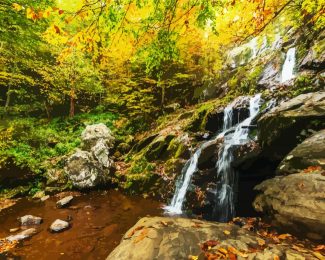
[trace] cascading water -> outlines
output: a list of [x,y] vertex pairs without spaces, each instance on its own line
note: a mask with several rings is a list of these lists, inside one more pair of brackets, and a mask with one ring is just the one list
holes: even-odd
[[249,117],[239,124],[236,128],[232,138],[225,136],[227,132],[231,129],[233,124],[232,120],[233,116],[233,104],[228,105],[224,110],[223,127],[223,131],[213,139],[202,144],[195,152],[189,161],[185,165],[182,171],[182,177],[177,183],[174,195],[170,205],[165,207],[166,211],[172,214],[181,214],[183,205],[187,191],[191,181],[193,174],[197,171],[198,161],[202,150],[216,140],[216,139],[224,137],[225,140],[224,145],[219,155],[219,159],[217,163],[218,173],[221,179],[221,186],[220,190],[216,190],[215,193],[221,206],[219,211],[220,219],[225,220],[234,215],[234,202],[233,189],[235,181],[234,171],[231,167],[231,163],[233,159],[232,152],[230,148],[235,145],[241,143],[247,139],[248,133],[248,128],[252,120],[257,114],[259,110],[259,106],[261,95],[259,94],[250,99],[250,113]]
[[232,136],[224,136],[224,142],[223,146],[219,151],[218,160],[216,165],[218,176],[220,180],[215,191],[215,196],[216,198],[213,215],[218,220],[223,222],[227,221],[235,215],[235,199],[236,175],[234,169],[232,168],[233,156],[233,147],[244,144],[248,141],[249,127],[252,121],[256,116],[258,114],[261,100],[261,94],[257,94],[252,98],[250,100],[249,112],[249,117],[237,125],[236,129]]
[[294,78],[294,73],[293,73],[295,65],[295,47],[291,48],[290,48],[287,53],[286,56],[285,62],[284,62],[281,74],[281,83],[282,83],[291,79]]
[[232,120],[233,112],[232,105],[228,105],[224,110],[223,127],[223,132],[221,133],[215,138],[202,144],[195,152],[188,162],[187,162],[182,170],[182,176],[180,180],[176,185],[176,189],[170,205],[163,208],[167,211],[172,214],[182,214],[182,207],[185,200],[186,193],[190,184],[192,176],[197,170],[198,159],[201,153],[202,149],[208,146],[212,142],[224,135],[224,134],[232,125]]

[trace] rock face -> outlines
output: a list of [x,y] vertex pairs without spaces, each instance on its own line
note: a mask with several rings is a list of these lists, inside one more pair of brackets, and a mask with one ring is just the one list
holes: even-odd
[[73,196],[69,196],[65,197],[60,200],[56,202],[56,206],[59,208],[65,207],[66,206],[73,200]]
[[293,174],[286,176],[279,176],[275,178],[267,180],[255,187],[255,189],[261,192],[254,201],[254,207],[258,212],[262,212],[266,215],[272,217],[276,223],[301,233],[306,233],[309,238],[316,239],[322,239],[321,234],[325,234],[325,176],[318,172],[311,172],[307,173],[303,172],[301,173]]
[[277,174],[282,175],[296,173],[306,169],[311,166],[314,166],[324,170],[325,168],[325,129],[320,131],[308,138],[292,150],[284,159],[280,164],[277,170]]
[[38,225],[42,223],[42,218],[40,217],[38,217],[30,215],[26,215],[17,219],[20,221],[20,222],[22,226],[33,225]]
[[70,224],[68,222],[58,219],[56,220],[51,224],[50,229],[53,232],[60,232],[65,230],[69,228]]
[[325,91],[303,94],[298,96],[290,100],[279,105],[263,116],[258,121],[258,137],[265,156],[274,160],[282,160],[286,154],[305,138],[316,130],[324,129],[325,125]]
[[110,178],[110,174],[114,168],[114,161],[109,157],[110,151],[114,144],[114,138],[110,130],[103,124],[97,124],[95,125],[91,125],[86,127],[82,134],[83,148],[85,150],[77,150],[68,160],[65,170],[69,178],[74,186],[81,189],[91,188],[97,185],[103,185],[109,182]]
[[[310,259],[316,259],[312,256],[294,251],[287,245],[280,244],[278,245],[273,244],[270,246],[266,245],[265,249],[257,250],[250,252],[248,248],[258,248],[262,240],[255,234],[233,224],[216,223],[180,218],[147,217],[142,219],[124,235],[120,245],[108,256],[107,260],[128,260],[177,259],[189,259],[189,256],[198,256],[198,259],[204,259],[204,256],[199,245],[209,240],[218,241],[216,246],[210,246],[218,252],[218,248],[228,249],[230,247],[235,248],[240,251],[245,252],[245,258],[238,255],[236,259],[283,259],[308,259],[304,257],[310,257]],[[288,254],[299,258],[285,258]]]

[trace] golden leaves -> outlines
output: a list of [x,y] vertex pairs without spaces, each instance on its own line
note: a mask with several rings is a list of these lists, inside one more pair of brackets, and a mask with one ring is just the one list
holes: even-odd
[[19,11],[20,11],[24,8],[22,6],[16,3],[13,3],[12,5],[14,9],[14,10]]

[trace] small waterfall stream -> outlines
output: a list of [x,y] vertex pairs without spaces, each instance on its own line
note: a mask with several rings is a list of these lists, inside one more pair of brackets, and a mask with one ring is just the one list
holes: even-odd
[[227,219],[234,215],[234,201],[233,190],[235,183],[235,176],[231,165],[233,158],[231,148],[235,145],[242,144],[247,141],[249,131],[249,127],[254,117],[258,114],[261,98],[261,94],[258,94],[250,99],[249,117],[237,125],[233,134],[230,138],[226,134],[233,126],[232,117],[233,119],[233,104],[228,105],[224,110],[223,127],[223,131],[213,139],[204,143],[197,149],[188,162],[187,162],[182,170],[182,177],[176,184],[176,189],[170,205],[169,205],[164,208],[168,213],[175,214],[181,214],[183,205],[188,188],[190,184],[193,174],[197,171],[198,161],[202,150],[217,139],[224,138],[224,144],[219,153],[219,159],[216,166],[217,168],[217,173],[220,179],[221,188],[214,191],[218,202],[218,212],[221,212],[219,218],[220,220]]
[[286,56],[285,62],[284,62],[281,74],[281,83],[282,83],[291,79],[294,78],[294,74],[295,60],[295,47],[291,48],[290,48],[287,53]]

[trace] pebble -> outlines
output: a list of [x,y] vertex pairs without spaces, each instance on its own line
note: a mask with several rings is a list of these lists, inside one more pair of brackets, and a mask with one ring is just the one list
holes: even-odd
[[69,228],[70,226],[71,225],[67,222],[59,219],[57,219],[51,224],[50,229],[53,232],[60,232]]
[[59,208],[65,207],[66,206],[72,201],[73,197],[73,196],[70,195],[70,196],[65,197],[62,199],[58,201],[57,200],[56,206]]

